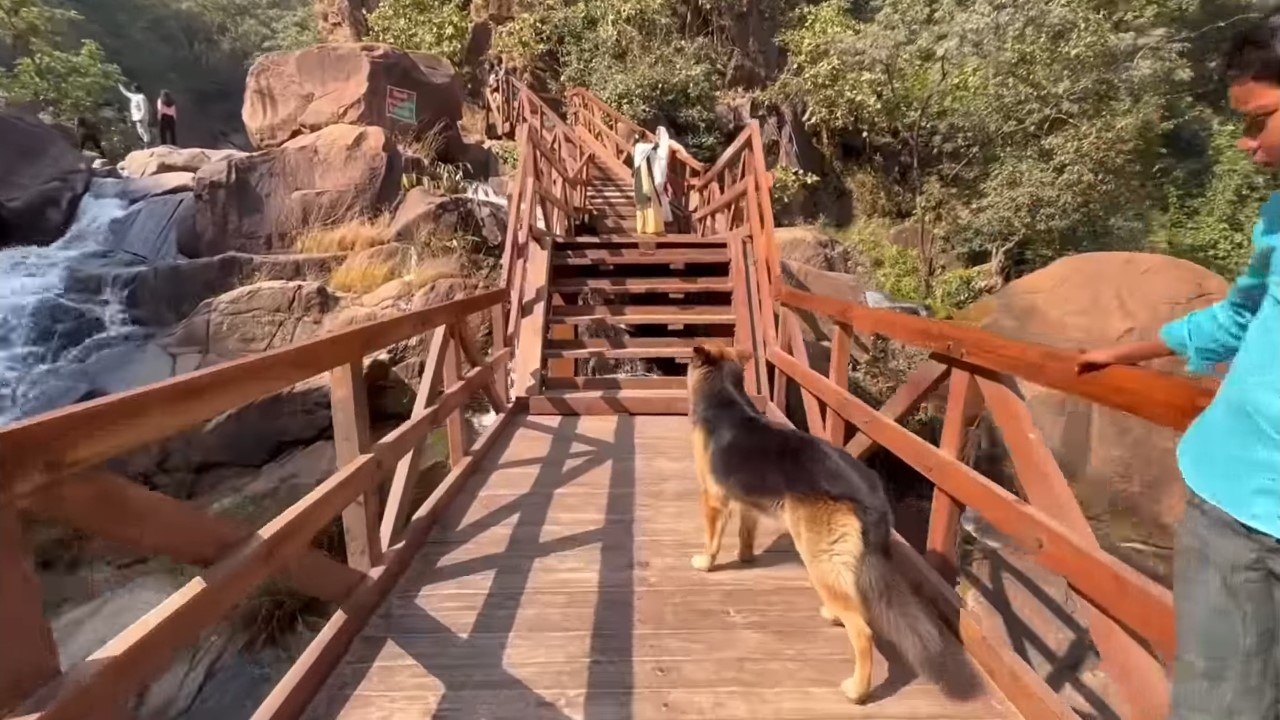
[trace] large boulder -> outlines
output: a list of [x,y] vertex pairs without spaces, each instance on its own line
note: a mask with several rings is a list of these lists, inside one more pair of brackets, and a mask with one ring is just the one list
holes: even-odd
[[490,248],[502,247],[507,229],[506,210],[500,205],[468,196],[435,196],[425,188],[419,187],[411,190],[401,203],[392,222],[391,231],[397,242],[413,244],[429,243],[433,240],[463,235],[479,238]]
[[202,302],[190,316],[159,341],[160,346],[175,356],[198,356],[202,366],[266,351],[310,339],[320,332],[325,317],[339,306],[339,300],[321,283],[303,281],[267,281],[239,288]]
[[[387,45],[350,43],[320,45],[297,51],[272,53],[263,56],[254,63],[248,76],[243,113],[244,124],[256,148],[278,147],[296,136],[337,124],[376,126],[389,130],[405,129],[414,135],[441,126],[455,144],[457,136],[457,124],[462,118],[463,87],[460,79],[448,61],[434,56],[409,53]],[[403,103],[413,120],[395,118],[388,113],[389,92],[413,94],[415,100]]]
[[138,178],[178,172],[193,173],[210,164],[245,155],[243,151],[231,149],[216,150],[196,148],[177,148],[170,145],[131,152],[118,166],[120,173],[127,177]]
[[72,221],[81,197],[88,188],[91,172],[82,155],[58,132],[38,120],[7,113],[0,113],[0,248],[15,245],[46,245],[59,238]]
[[400,191],[401,157],[388,133],[381,128],[350,125],[331,125],[311,134],[298,137],[275,149],[227,159],[205,166],[196,174],[197,241],[179,249],[186,257],[206,257],[234,251],[262,254],[291,250],[293,232],[306,227],[373,215],[397,198]]
[[146,199],[132,206],[125,214],[111,220],[108,225],[104,246],[135,256],[151,264],[172,262],[178,260],[178,247],[188,246],[196,241],[195,203],[190,192],[168,195],[162,195]]
[[[1019,383],[1037,425],[1063,469],[1103,546],[1156,578],[1169,581],[1173,531],[1181,515],[1186,492],[1174,456],[1179,433],[1114,410],[1026,382]],[[1075,350],[1155,337],[1162,324],[1222,298],[1229,285],[1223,278],[1190,262],[1162,255],[1110,252],[1083,254],[1062,259],[1041,270],[1017,280],[962,312],[958,318],[1008,337]],[[1177,372],[1183,362],[1171,358],[1149,364],[1154,368]],[[998,467],[986,469],[996,475],[1006,470]]]

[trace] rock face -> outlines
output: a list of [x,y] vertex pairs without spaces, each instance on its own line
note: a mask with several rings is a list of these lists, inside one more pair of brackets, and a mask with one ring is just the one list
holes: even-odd
[[88,188],[91,172],[83,157],[60,133],[37,120],[0,112],[0,248],[15,245],[46,245],[59,238],[73,218],[80,199]]
[[195,190],[197,226],[197,241],[178,249],[187,257],[207,257],[233,251],[263,254],[290,250],[292,232],[304,226],[372,215],[396,198],[400,190],[401,162],[399,151],[382,128],[335,124],[311,134],[298,137],[275,149],[231,158],[205,166],[196,175]]
[[[457,137],[457,123],[462,119],[462,82],[448,61],[429,55],[413,55],[388,45],[347,43],[314,46],[300,51],[272,53],[258,59],[249,72],[243,114],[244,123],[256,148],[278,147],[296,136],[337,124],[376,126],[389,130],[404,129],[415,135],[441,125],[452,137]],[[389,88],[416,94],[411,122],[388,114]]]
[[507,225],[506,214],[500,206],[465,196],[440,197],[432,194],[424,188],[418,187],[408,193],[400,205],[394,218],[391,230],[396,241],[406,243],[433,237],[440,238],[462,233],[480,237],[489,247],[501,247],[505,239]]
[[164,146],[131,152],[117,167],[124,176],[137,178],[169,173],[180,172],[195,173],[205,166],[217,162],[244,155],[242,151],[230,149],[216,150],[193,148],[182,149],[170,146]]
[[[1152,575],[1167,582],[1173,531],[1181,516],[1185,493],[1173,451],[1180,434],[1125,414],[1028,383],[1020,383],[1036,423],[1060,463],[1104,547]],[[1016,281],[965,310],[960,318],[1007,337],[1075,349],[1153,338],[1162,324],[1223,297],[1229,285],[1223,278],[1192,263],[1170,257],[1137,253],[1090,253],[1061,259],[1041,270]],[[1155,368],[1176,372],[1182,365],[1177,358],[1151,363]]]
[[323,285],[316,282],[268,281],[239,288],[201,303],[191,315],[159,342],[162,347],[175,356],[196,355],[202,358],[201,366],[265,351],[309,339],[318,333],[326,315],[336,309],[340,301]]
[[108,247],[128,253],[151,263],[173,262],[178,259],[179,247],[189,246],[197,240],[195,218],[195,203],[191,192],[149,198],[131,207],[127,213],[111,221],[108,226],[108,236],[104,244]]

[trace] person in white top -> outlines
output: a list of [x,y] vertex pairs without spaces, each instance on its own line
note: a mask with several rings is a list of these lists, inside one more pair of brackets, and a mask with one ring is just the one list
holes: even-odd
[[156,105],[159,124],[160,145],[178,146],[176,129],[177,117],[176,103],[168,89],[161,91]]
[[148,102],[140,84],[134,83],[132,92],[123,85],[118,86],[120,90],[128,99],[130,103],[130,116],[144,148],[149,147],[151,140],[148,112]]

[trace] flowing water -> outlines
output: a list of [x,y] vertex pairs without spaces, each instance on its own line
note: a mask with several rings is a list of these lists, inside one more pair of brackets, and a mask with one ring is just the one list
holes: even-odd
[[97,360],[104,351],[140,341],[140,329],[132,326],[119,293],[98,287],[82,291],[75,288],[75,271],[89,271],[137,263],[126,256],[103,247],[110,222],[127,211],[127,201],[109,195],[106,185],[97,180],[82,200],[72,225],[61,239],[46,247],[12,247],[0,251],[0,425],[82,399],[94,389],[92,373],[101,366]]

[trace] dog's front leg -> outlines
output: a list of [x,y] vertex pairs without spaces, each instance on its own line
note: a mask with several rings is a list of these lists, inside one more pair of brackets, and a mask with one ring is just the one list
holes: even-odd
[[728,515],[728,501],[724,494],[709,477],[702,480],[700,497],[704,524],[704,553],[694,556],[691,561],[694,568],[704,572],[712,569],[720,549],[722,537]]

